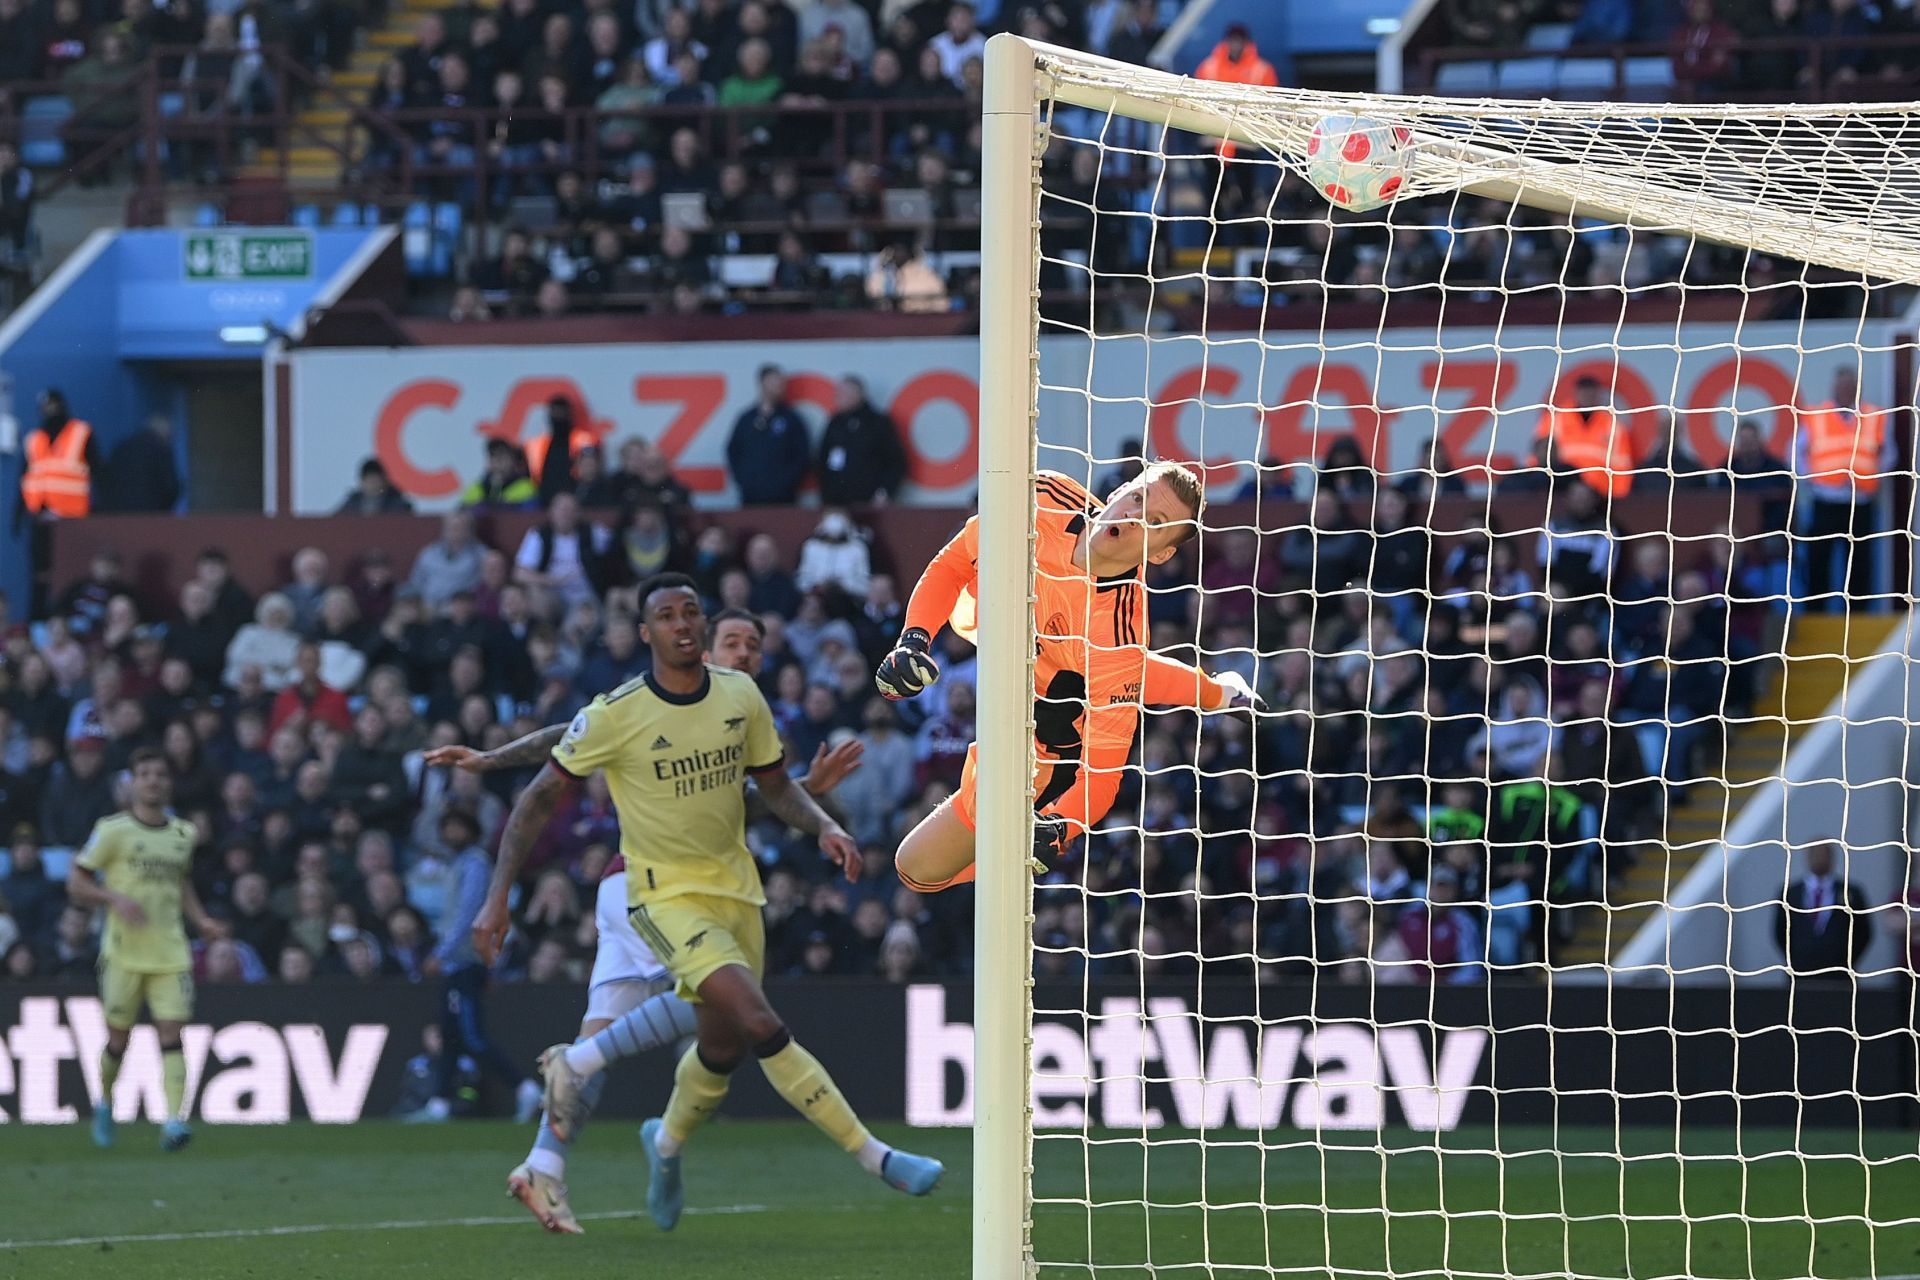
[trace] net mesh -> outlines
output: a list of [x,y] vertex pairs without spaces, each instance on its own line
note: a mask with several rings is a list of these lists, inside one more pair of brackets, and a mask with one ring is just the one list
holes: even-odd
[[[1913,667],[1907,635],[1910,345],[1900,318],[1917,275],[1915,112],[1896,107],[1757,110],[1403,101],[1216,86],[1044,57],[1038,154],[1038,464],[1110,495],[1154,458],[1191,461],[1208,483],[1201,534],[1144,571],[1148,648],[1256,686],[1263,708],[1213,712],[1140,704],[1133,748],[1117,759],[1086,743],[1078,768],[1119,776],[1111,811],[1033,896],[1032,1252],[1039,1276],[1884,1276],[1920,1273],[1920,1200],[1905,785]],[[1408,130],[1403,196],[1367,214],[1334,210],[1309,178],[1308,139],[1335,113]]]

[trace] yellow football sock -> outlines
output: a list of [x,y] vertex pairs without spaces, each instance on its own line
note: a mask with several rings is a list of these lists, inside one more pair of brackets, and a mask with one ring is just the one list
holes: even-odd
[[867,1143],[871,1136],[819,1061],[797,1043],[789,1041],[783,1049],[760,1060],[763,1072],[779,1093],[797,1110],[848,1152],[856,1153]]
[[181,1117],[186,1089],[186,1068],[183,1051],[178,1048],[163,1051],[163,1088],[168,1117],[175,1120]]
[[675,1144],[683,1143],[695,1129],[709,1119],[724,1098],[729,1088],[729,1077],[712,1071],[701,1061],[696,1047],[687,1049],[675,1071],[675,1085],[663,1116],[663,1128]]
[[122,1057],[109,1050],[102,1050],[100,1062],[100,1092],[103,1102],[109,1102],[122,1065]]

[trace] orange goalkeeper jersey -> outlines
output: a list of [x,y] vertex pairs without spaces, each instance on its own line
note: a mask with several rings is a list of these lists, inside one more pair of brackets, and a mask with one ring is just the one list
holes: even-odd
[[[1152,653],[1147,647],[1146,590],[1142,570],[1096,579],[1072,560],[1083,532],[1102,506],[1083,486],[1059,473],[1044,470],[1036,475],[1034,609],[1037,650],[1034,676],[1036,739],[1053,754],[1074,754],[1084,745],[1123,748],[1132,742],[1141,705],[1217,707],[1225,701],[1225,689],[1198,669]],[[971,643],[977,634],[978,515],[932,559],[906,607],[905,626],[935,634],[944,622]]]

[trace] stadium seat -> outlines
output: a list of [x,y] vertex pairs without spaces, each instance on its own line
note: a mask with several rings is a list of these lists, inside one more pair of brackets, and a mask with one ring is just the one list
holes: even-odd
[[435,205],[432,216],[433,236],[431,271],[435,277],[446,278],[453,274],[454,255],[459,245],[464,225],[464,215],[460,204],[452,202],[443,202]]
[[19,126],[19,151],[22,162],[31,167],[52,168],[64,165],[68,157],[63,135],[64,128],[73,115],[73,106],[69,99],[61,96],[42,96],[29,99],[21,111]]
[[1615,86],[1615,62],[1606,58],[1566,58],[1559,64],[1558,87],[1562,93],[1583,96],[1610,93]]
[[204,202],[194,208],[193,223],[196,227],[211,227],[223,225],[225,216],[219,206],[210,202]]
[[1545,53],[1565,51],[1570,45],[1573,28],[1571,24],[1561,23],[1542,23],[1534,26],[1527,33],[1525,46],[1529,51]]
[[1488,61],[1443,62],[1436,72],[1434,87],[1436,92],[1453,95],[1467,95],[1491,93],[1495,86],[1493,64]]
[[66,847],[42,847],[41,854],[43,870],[48,880],[65,881],[77,852],[75,849]]
[[1551,92],[1557,83],[1558,60],[1550,57],[1533,57],[1506,60],[1498,63],[1496,81],[1497,92],[1503,96],[1519,94],[1542,94]]
[[510,225],[518,225],[532,232],[544,231],[554,225],[555,201],[549,196],[516,196],[511,200],[506,221]]
[[1626,58],[1624,66],[1624,83],[1629,88],[1666,90],[1672,86],[1672,64],[1668,58],[1660,56]]
[[717,260],[719,281],[728,288],[767,288],[771,283],[778,259],[772,254],[729,254],[720,256]]
[[352,202],[342,202],[334,206],[330,213],[329,224],[335,227],[354,227],[361,224],[361,213],[360,206]]
[[419,277],[429,275],[432,261],[433,239],[430,207],[423,201],[416,201],[408,206],[403,216],[403,253],[409,275]]
[[292,225],[305,228],[318,228],[321,224],[321,216],[319,208],[312,204],[300,204],[293,209],[290,220]]

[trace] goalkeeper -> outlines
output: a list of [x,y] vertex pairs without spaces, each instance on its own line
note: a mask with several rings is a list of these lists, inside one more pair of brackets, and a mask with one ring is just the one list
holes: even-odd
[[[1213,676],[1148,650],[1144,567],[1165,562],[1197,532],[1205,498],[1196,475],[1176,463],[1155,463],[1101,501],[1063,474],[1042,470],[1035,479],[1035,733],[1037,756],[1035,857],[1048,866],[1110,809],[1130,757],[1142,705],[1186,706],[1209,710],[1255,702],[1253,691],[1236,672]],[[929,651],[932,636],[944,622],[969,641],[976,633],[979,519],[977,515],[932,560],[911,596],[900,641],[877,668],[876,685],[890,699],[912,698],[938,679],[939,670]],[[904,838],[895,856],[901,883],[919,892],[933,892],[974,879],[976,745],[969,748],[959,789]]]

